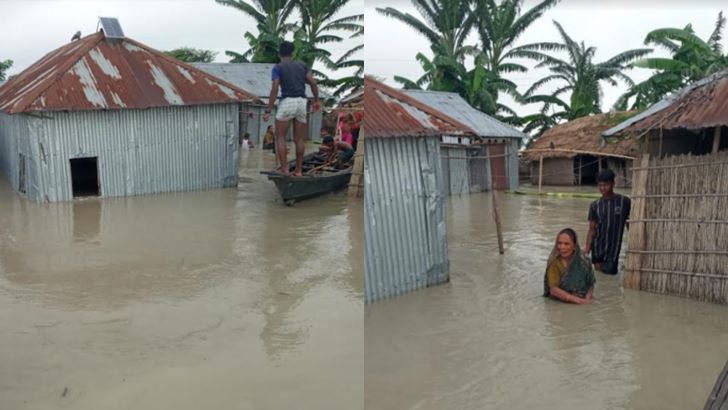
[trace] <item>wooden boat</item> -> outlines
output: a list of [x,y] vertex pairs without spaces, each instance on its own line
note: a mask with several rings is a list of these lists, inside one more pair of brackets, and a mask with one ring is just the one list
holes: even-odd
[[289,161],[289,171],[291,175],[285,175],[275,170],[271,171],[262,171],[261,174],[267,175],[268,179],[274,182],[285,204],[289,206],[298,201],[315,197],[344,188],[348,185],[352,172],[353,161],[344,165],[327,163],[325,156],[319,153],[314,153],[304,156],[302,171],[304,176],[296,177],[292,175],[295,169],[295,160]]

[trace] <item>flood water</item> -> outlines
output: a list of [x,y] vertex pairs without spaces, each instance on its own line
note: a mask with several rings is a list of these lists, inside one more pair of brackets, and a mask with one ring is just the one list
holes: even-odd
[[273,185],[257,172],[273,168],[274,156],[268,151],[253,150],[242,157],[239,188],[38,205],[17,197],[3,177],[0,182],[0,409],[279,409],[296,408],[355,409],[363,407],[363,203],[339,193],[303,202],[289,208],[283,206]]
[[447,202],[451,283],[369,305],[365,308],[365,409],[701,409],[728,357],[728,308],[680,298],[621,289],[620,278],[597,273],[595,303],[588,306],[569,305],[542,297],[545,263],[558,231],[566,226],[576,228],[583,247],[589,199],[548,198],[526,195],[500,195],[506,252],[499,256],[489,194],[449,198]]

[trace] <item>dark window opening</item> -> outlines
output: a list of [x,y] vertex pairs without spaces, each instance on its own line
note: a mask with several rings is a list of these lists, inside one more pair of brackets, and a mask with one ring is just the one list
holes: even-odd
[[[600,160],[598,157],[589,155],[577,155],[574,159],[574,167],[575,183],[578,185],[595,185],[597,175],[600,169]],[[601,168],[607,168],[607,160],[603,157],[601,160]]]
[[90,158],[78,158],[70,160],[72,183],[73,197],[96,196],[100,196],[100,189],[98,175],[98,157],[92,157]]

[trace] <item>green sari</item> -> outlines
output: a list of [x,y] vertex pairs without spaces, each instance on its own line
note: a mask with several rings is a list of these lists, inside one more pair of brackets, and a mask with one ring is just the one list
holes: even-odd
[[[559,288],[573,295],[583,298],[594,285],[596,281],[592,265],[590,261],[584,256],[577,242],[575,245],[575,251],[560,280]],[[548,271],[552,264],[556,263],[559,257],[558,249],[555,245],[549,257],[544,278],[544,297],[550,296],[550,291],[548,283]]]

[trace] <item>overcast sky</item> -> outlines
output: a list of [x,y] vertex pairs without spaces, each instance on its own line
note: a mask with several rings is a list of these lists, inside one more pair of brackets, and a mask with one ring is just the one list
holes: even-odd
[[[629,1],[599,0],[564,0],[547,11],[542,18],[533,24],[519,40],[519,44],[546,41],[561,41],[552,20],[558,21],[573,40],[597,47],[595,61],[600,62],[629,49],[645,47],[643,43],[646,34],[653,29],[665,27],[683,27],[690,23],[701,38],[706,39],[712,31],[721,6],[728,13],[728,1],[706,0],[676,1],[638,0]],[[386,79],[388,84],[397,85],[391,78],[396,74],[415,80],[423,73],[414,57],[419,52],[431,56],[428,42],[412,29],[397,20],[384,16],[374,9],[378,7],[392,7],[418,15],[408,0],[365,0],[365,72]],[[518,85],[521,92],[525,91],[530,85],[547,74],[546,70],[531,70],[526,73],[513,73],[506,76]],[[621,94],[626,90],[626,86],[612,87],[603,83],[604,99],[601,110],[608,110]],[[540,105],[523,107],[507,99],[505,103],[522,115],[536,112]],[[649,77],[651,71],[643,69],[634,69],[626,73],[637,82]],[[538,2],[526,1],[525,10]],[[665,51],[659,51],[655,56],[666,56]],[[728,41],[724,38],[722,44],[728,50]],[[528,66],[534,65],[526,60],[521,62]],[[475,37],[471,43],[475,45]]]
[[[256,32],[254,20],[236,9],[218,4],[211,0],[93,0],[79,1],[53,0],[0,0],[0,60],[10,59],[14,61],[13,67],[8,71],[9,75],[18,73],[52,50],[68,42],[76,31],[80,30],[84,36],[96,31],[99,16],[117,17],[126,36],[159,50],[167,50],[183,46],[208,49],[218,52],[216,62],[226,62],[230,60],[224,53],[225,49],[242,52],[249,48],[243,36],[246,31]],[[336,44],[329,44],[325,47],[337,58],[363,40],[359,37]],[[352,0],[341,10],[340,17],[363,13],[364,0]],[[316,66],[323,71],[323,66]]]

